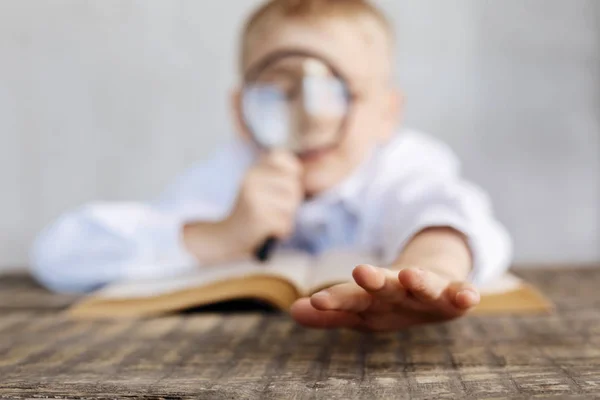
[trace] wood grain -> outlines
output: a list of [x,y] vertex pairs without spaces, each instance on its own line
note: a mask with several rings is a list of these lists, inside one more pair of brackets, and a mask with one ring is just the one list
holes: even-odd
[[[582,270],[532,270],[519,273],[554,299],[558,310],[554,315],[519,317],[469,317],[442,325],[424,326],[393,334],[365,334],[349,331],[316,331],[298,327],[283,314],[189,314],[142,321],[101,322],[74,322],[44,306],[3,308],[0,315],[0,398],[27,398],[43,396],[62,398],[116,398],[131,397],[164,398],[267,399],[328,399],[371,398],[415,399],[544,398],[596,398],[600,395],[600,268]],[[20,286],[25,292],[37,291],[22,280]],[[19,287],[14,277],[12,289]]]
[[54,311],[63,309],[72,304],[79,297],[72,295],[61,295],[50,293],[39,285],[31,278],[23,273],[16,272],[0,275],[0,315],[6,312],[19,310]]

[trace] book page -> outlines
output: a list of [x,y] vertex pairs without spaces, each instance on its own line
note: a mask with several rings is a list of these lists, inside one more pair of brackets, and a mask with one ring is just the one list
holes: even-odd
[[347,282],[352,280],[352,271],[357,265],[364,264],[369,264],[379,266],[380,262],[376,257],[366,252],[362,252],[349,249],[341,249],[328,251],[319,256],[309,268],[310,272],[307,290],[311,292],[339,283]]
[[482,285],[478,288],[482,296],[496,294],[500,294],[519,289],[523,285],[523,281],[519,278],[512,274],[508,272],[503,275],[496,278],[491,281],[486,283]]
[[264,263],[257,262],[253,259],[246,259],[234,262],[211,266],[199,267],[197,272],[183,275],[152,280],[140,280],[119,282],[108,286],[96,292],[93,296],[110,299],[126,299],[151,297],[188,289],[234,278],[247,277],[260,275],[278,277],[289,281],[302,290],[307,280],[308,268],[310,258],[304,253],[288,251],[275,252],[270,260]]
[[535,313],[545,313],[552,312],[554,305],[551,299],[547,297],[537,289],[510,272],[507,272],[502,275],[495,278],[480,286],[481,300],[479,304],[470,313],[474,315],[522,314]]
[[[308,286],[307,289],[310,292],[335,284],[350,281],[352,280],[352,271],[357,265],[364,264],[368,264],[378,266],[382,266],[379,260],[374,256],[367,253],[349,250],[327,251],[316,259],[309,268]],[[523,282],[520,278],[508,272],[479,287],[481,295],[495,295],[517,290],[523,286]]]

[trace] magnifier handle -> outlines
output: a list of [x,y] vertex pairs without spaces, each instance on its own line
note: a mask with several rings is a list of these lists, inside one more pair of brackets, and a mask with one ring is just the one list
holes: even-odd
[[268,260],[277,242],[276,238],[274,237],[270,237],[265,240],[265,242],[256,250],[255,255],[256,257],[259,261],[264,262]]

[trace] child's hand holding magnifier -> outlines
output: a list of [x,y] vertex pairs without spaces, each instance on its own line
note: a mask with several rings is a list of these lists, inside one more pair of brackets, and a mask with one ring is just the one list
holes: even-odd
[[[275,239],[285,239],[292,234],[294,227],[295,214],[304,197],[301,181],[301,165],[298,159],[290,153],[282,150],[274,150],[262,155],[261,159],[246,174],[240,188],[236,202],[232,212],[225,222],[230,233],[231,244],[241,253],[253,252],[268,239],[270,247],[275,244]],[[264,252],[270,252],[270,248]]]
[[260,149],[264,152],[262,160],[247,175],[242,186],[238,202],[231,217],[246,223],[244,229],[254,233],[248,236],[262,239],[254,252],[259,260],[266,261],[278,240],[292,234],[295,211],[305,196],[304,190],[301,186],[301,164],[303,159],[320,156],[333,149],[340,143],[351,104],[351,98],[346,82],[336,68],[321,57],[300,51],[280,51],[270,55],[250,68],[246,75],[241,100],[242,117],[247,131]]

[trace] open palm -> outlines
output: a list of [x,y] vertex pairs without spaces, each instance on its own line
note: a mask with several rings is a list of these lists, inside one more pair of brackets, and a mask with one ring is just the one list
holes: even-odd
[[337,285],[306,298],[300,299],[292,306],[291,314],[298,323],[312,328],[348,328],[373,331],[393,331],[424,323],[440,322],[460,317],[480,302],[480,295],[475,287],[465,282],[454,281],[437,273],[412,267],[394,271],[369,265],[358,265],[353,272],[354,281]]

